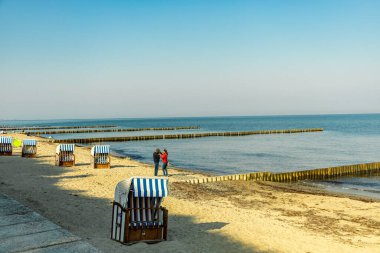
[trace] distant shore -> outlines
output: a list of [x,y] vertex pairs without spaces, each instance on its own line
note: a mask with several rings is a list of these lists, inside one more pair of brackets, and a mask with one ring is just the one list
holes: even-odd
[[[170,195],[162,203],[169,211],[169,241],[151,245],[141,243],[126,247],[109,239],[111,219],[111,204],[115,186],[120,180],[134,176],[153,176],[153,166],[130,159],[112,156],[112,169],[91,169],[88,148],[77,147],[75,151],[76,159],[76,166],[68,168],[54,166],[55,144],[38,139],[38,157],[34,159],[20,158],[20,148],[15,148],[13,157],[0,157],[0,191],[16,199],[87,241],[105,252],[265,252],[376,252],[380,246],[380,233],[377,229],[380,225],[380,201],[368,198],[331,193],[317,187],[313,187],[300,183],[295,184],[265,183],[246,181],[234,181],[192,185],[181,182],[188,179],[205,177],[205,174],[193,172],[185,169],[169,168]],[[11,135],[18,139],[31,138],[17,133]]]

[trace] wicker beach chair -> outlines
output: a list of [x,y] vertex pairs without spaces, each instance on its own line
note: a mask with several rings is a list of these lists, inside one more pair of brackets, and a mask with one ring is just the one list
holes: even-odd
[[37,153],[37,141],[33,139],[29,140],[23,140],[22,150],[22,154],[20,155],[23,157],[31,158],[35,158]]
[[124,180],[118,183],[115,190],[115,198],[113,204],[111,234],[111,239],[127,244],[140,241],[151,242],[157,242],[167,240],[168,220],[168,213],[167,209],[161,206],[162,201],[168,194],[168,179],[158,177],[150,178],[134,177],[128,180]]
[[57,146],[56,151],[55,165],[58,166],[70,167],[75,165],[75,158],[74,151],[75,145],[73,144],[61,144]]
[[111,159],[109,153],[110,155],[110,146],[108,145],[96,145],[91,148],[91,164],[93,167],[94,168],[110,168],[110,161]]
[[13,155],[12,154],[12,137],[6,136],[0,136],[0,155],[7,156]]

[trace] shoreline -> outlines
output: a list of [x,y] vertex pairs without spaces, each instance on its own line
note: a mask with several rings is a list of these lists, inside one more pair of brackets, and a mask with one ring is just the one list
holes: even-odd
[[[113,195],[116,185],[120,180],[134,176],[151,176],[154,167],[129,158],[112,157],[112,169],[92,169],[89,162],[89,150],[84,147],[77,147],[75,151],[77,164],[73,167],[67,168],[54,166],[55,143],[40,140],[38,144],[38,157],[34,159],[20,158],[20,148],[15,148],[13,156],[0,157],[0,191],[37,211],[47,218],[105,252],[121,253],[126,251],[131,252],[293,252],[375,252],[380,246],[380,233],[377,229],[380,225],[380,202],[372,200],[339,194],[333,194],[316,188],[303,185],[247,181],[233,181],[194,185],[183,183],[184,179],[205,177],[205,175],[169,167],[169,179],[170,195],[164,199],[163,205],[169,210],[169,236],[168,241],[155,244],[138,243],[131,246],[126,246],[111,240],[109,236]],[[10,134],[20,139],[29,137],[19,134]]]
[[353,194],[346,192],[331,191],[326,189],[327,188],[319,185],[315,185],[311,182],[284,183],[279,183],[264,181],[266,182],[256,182],[259,184],[269,186],[275,189],[290,192],[310,194],[314,195],[334,197],[341,198],[347,198],[360,201],[372,203],[376,203],[376,202],[380,203],[380,199],[378,198],[368,196]]
[[[307,187],[314,187],[325,192],[324,194],[331,193],[331,196],[344,196],[359,200],[361,199],[366,200],[371,199],[375,201],[380,201],[380,197],[374,196],[370,196],[370,194],[366,194],[361,191],[357,189],[355,194],[355,189],[346,189],[348,190],[342,189],[341,190],[335,189],[334,191],[334,187],[330,187],[330,190],[328,185],[318,184],[319,181],[304,180],[294,183],[290,183],[298,185],[302,184]],[[200,174],[207,177],[222,176],[219,174],[213,173],[200,170],[180,167],[174,166],[169,167],[175,170],[192,173]],[[121,154],[116,151],[111,150],[110,155],[113,157],[122,158],[126,158],[130,159],[147,166],[153,166],[153,164],[139,160],[130,156]],[[87,148],[90,150],[90,147],[83,144],[76,144],[74,145]],[[281,183],[285,185],[288,183]],[[326,182],[328,181],[323,181]]]
[[[297,184],[303,183],[307,187],[317,187],[321,190],[323,190],[325,195],[329,193],[333,196],[338,196],[349,197],[353,199],[364,200],[368,200],[380,201],[380,197],[375,197],[364,194],[360,194],[360,191],[357,191],[357,194],[353,193],[353,190],[337,190],[331,189],[329,190],[327,185],[316,185],[315,181],[304,180],[296,183]],[[219,174],[212,173],[194,169],[178,167],[174,166],[170,166],[171,169],[178,171],[202,175],[206,177],[219,176]],[[110,155],[111,157],[123,159],[127,158],[136,162],[142,164],[146,166],[153,166],[153,164],[146,162],[140,160],[111,150]],[[34,138],[38,138],[45,141],[53,143],[57,145],[59,144],[51,141],[51,139],[41,136],[35,137],[37,136],[31,136]],[[85,148],[89,150],[92,148],[88,145],[79,143],[74,145]],[[25,133],[19,133],[25,135]],[[286,184],[288,183],[283,183]]]

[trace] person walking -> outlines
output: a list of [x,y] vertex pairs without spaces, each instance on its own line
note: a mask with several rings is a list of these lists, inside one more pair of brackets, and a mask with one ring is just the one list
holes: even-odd
[[161,152],[159,148],[157,148],[153,154],[153,159],[155,168],[154,171],[154,176],[157,176],[159,167],[160,159]]
[[168,162],[168,153],[166,149],[164,149],[164,152],[160,155],[162,162],[162,168],[164,176],[168,176],[167,168]]

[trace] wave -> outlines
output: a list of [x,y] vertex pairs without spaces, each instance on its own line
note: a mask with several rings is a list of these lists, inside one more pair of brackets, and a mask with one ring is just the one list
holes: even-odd
[[[348,186],[352,185],[353,187],[357,186],[364,187],[374,187],[378,188],[380,186],[380,182],[374,182],[358,180],[359,181],[351,181],[353,180],[346,181],[328,180],[326,181],[321,181],[321,182],[338,186],[339,185],[343,185]],[[357,179],[359,179],[358,177]]]
[[246,153],[243,155],[250,156],[261,158],[292,158],[286,155],[277,154],[273,153],[262,153],[258,152],[260,153]]
[[129,157],[136,160],[143,160],[144,157],[140,155],[133,153],[125,152],[125,150],[119,149],[112,149],[113,153],[117,154],[116,155],[116,156],[125,157]]

